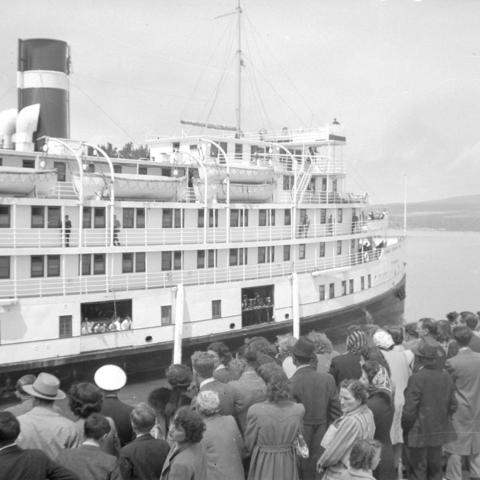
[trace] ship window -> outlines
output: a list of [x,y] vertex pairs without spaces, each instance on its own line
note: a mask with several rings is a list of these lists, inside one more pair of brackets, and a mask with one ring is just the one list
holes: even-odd
[[353,239],[351,241],[351,252],[355,252],[356,248],[356,241],[357,240]]
[[237,209],[232,209],[230,213],[230,227],[238,227],[239,225],[239,210]]
[[284,175],[283,178],[283,190],[288,191],[293,189],[294,183],[294,176],[288,175]]
[[172,146],[173,151],[178,151],[180,148],[180,142],[174,142],[173,141]]
[[320,242],[319,247],[319,256],[321,257],[325,257],[325,254],[326,246],[325,242]]
[[143,208],[137,208],[136,211],[136,228],[145,228],[145,209]]
[[0,157],[0,166],[3,166],[3,158]]
[[174,209],[174,227],[177,228],[182,228],[182,219],[183,221],[182,214],[182,210],[180,209]]
[[354,293],[354,279],[349,279],[349,293],[352,294]]
[[66,180],[66,164],[63,162],[54,162],[54,167],[57,171],[57,181],[60,182],[65,182]]
[[217,264],[217,250],[211,249],[209,249],[208,252],[208,267],[211,268],[215,267]]
[[258,263],[269,263],[274,262],[274,251],[275,251],[273,246],[269,246],[265,247],[258,247]]
[[219,156],[219,163],[224,164],[226,163],[226,159],[224,153],[227,154],[228,146],[227,142],[220,142],[219,147],[220,145]]
[[337,255],[341,255],[342,253],[342,242],[343,241],[339,240],[337,242]]
[[105,208],[103,207],[98,207],[94,208],[94,228],[105,228]]
[[240,158],[242,157],[243,149],[243,145],[241,144],[235,144],[235,156],[236,158]]
[[230,224],[231,227],[237,227],[248,226],[248,210],[238,209],[232,209],[231,211]]
[[171,325],[172,323],[172,306],[170,305],[164,305],[162,306],[161,307],[161,325]]
[[343,221],[343,208],[342,210],[341,208],[337,210],[337,223],[342,223]]
[[330,283],[329,286],[329,298],[335,298],[335,285],[334,283]]
[[96,274],[101,275],[105,274],[105,254],[94,254],[94,266],[93,273]]
[[91,228],[92,226],[91,216],[92,214],[92,208],[90,207],[83,207],[83,228]]
[[215,227],[218,227],[218,209],[209,209],[209,227],[213,227],[215,222]]
[[147,271],[146,270],[146,256],[145,252],[137,252],[135,255],[135,271],[138,273]]
[[31,256],[31,276],[32,278],[39,277],[43,277],[44,275],[44,257],[42,256]]
[[171,168],[169,167],[162,167],[161,170],[161,174],[162,176],[171,177]]
[[116,164],[114,164],[113,167],[114,173],[120,173],[121,175],[122,171],[122,165]]
[[59,316],[59,338],[68,338],[72,337],[72,316],[70,315],[65,315],[63,316]]
[[8,206],[0,206],[0,228],[10,228],[10,206],[6,205]]
[[162,252],[162,257],[161,255],[162,260],[161,267],[162,271],[168,271],[172,270],[172,252],[170,251],[165,251],[167,252]]
[[299,259],[305,259],[306,255],[306,245],[304,244],[299,244]]
[[364,290],[365,288],[365,280],[364,276],[361,276],[361,290]]
[[319,285],[319,301],[324,301],[325,299],[325,285]]
[[271,225],[274,226],[275,224],[275,210],[260,209],[259,212],[259,226],[267,226]]
[[180,251],[174,251],[173,254],[173,269],[176,270],[181,270],[182,266],[182,252]]
[[197,227],[201,228],[204,227],[204,209],[200,209],[199,208],[198,213]]
[[284,225],[286,226],[291,225],[291,210],[289,209],[284,209]]
[[123,208],[123,228],[134,228],[134,212],[135,212],[134,208]]
[[335,177],[333,180],[332,178],[332,192],[337,192],[338,185],[338,181]]
[[148,168],[145,166],[139,166],[138,170],[138,174],[141,175],[147,175],[148,173]]
[[238,265],[238,249],[230,249],[229,256],[229,264],[230,266],[234,266]]
[[286,261],[290,261],[290,245],[284,245],[283,248],[283,260]]
[[48,218],[47,222],[48,228],[61,228],[61,208],[59,207],[47,207],[47,218]]
[[122,273],[132,273],[133,271],[133,253],[123,253],[122,256]]
[[210,156],[213,157],[218,157],[219,150],[216,144],[211,144],[210,147]]
[[266,259],[266,247],[258,247],[258,263],[265,263]]
[[91,273],[91,255],[89,254],[82,254],[81,258],[82,262],[81,267],[81,274],[84,275],[90,275]]
[[32,206],[31,209],[31,227],[34,228],[44,228],[45,222],[45,210],[43,206]]
[[50,277],[56,277],[60,276],[60,256],[58,255],[48,255],[47,258],[47,276]]
[[35,168],[35,164],[34,160],[27,159],[23,159],[22,164],[24,169],[25,168]]
[[163,209],[162,212],[162,227],[165,228],[172,228],[173,223],[172,220],[172,209]]
[[322,177],[321,186],[321,190],[324,192],[326,192],[327,188],[327,179],[326,177]]
[[221,300],[213,300],[212,303],[212,319],[222,318],[221,317]]
[[205,266],[205,250],[198,250],[197,253],[197,268],[204,268]]
[[368,274],[367,280],[368,284],[368,288],[371,288],[372,287],[372,283],[371,274]]
[[238,249],[230,249],[229,254],[229,265],[232,266],[247,264],[248,262],[248,249],[246,248],[240,248]]
[[10,277],[10,257],[8,256],[0,256],[0,279],[9,279]]
[[192,144],[190,145],[189,146],[189,150],[192,151],[197,150],[198,148],[197,144]]
[[325,224],[326,222],[326,209],[320,209],[320,222],[321,224]]
[[345,296],[347,295],[347,283],[344,279],[342,282],[342,295]]

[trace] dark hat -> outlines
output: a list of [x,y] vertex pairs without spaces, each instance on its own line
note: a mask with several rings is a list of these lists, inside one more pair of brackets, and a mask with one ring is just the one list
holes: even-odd
[[412,352],[417,356],[422,358],[431,359],[435,359],[437,356],[437,347],[430,345],[424,341],[420,341],[417,345],[412,348]]
[[292,353],[297,357],[304,359],[310,359],[314,353],[315,348],[315,344],[306,337],[300,337],[298,341],[294,345]]

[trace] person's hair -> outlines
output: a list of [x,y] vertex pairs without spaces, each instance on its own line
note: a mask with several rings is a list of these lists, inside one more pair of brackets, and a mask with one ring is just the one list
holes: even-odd
[[350,467],[355,469],[362,470],[371,470],[373,460],[376,454],[381,448],[381,444],[379,441],[375,440],[360,439],[355,442],[352,449],[350,453]]
[[220,411],[220,401],[218,392],[211,390],[203,390],[198,393],[195,399],[195,407],[198,412],[205,417],[212,416],[216,414]]
[[460,313],[460,322],[461,322],[467,325],[471,330],[475,330],[477,326],[478,322],[478,318],[476,314],[472,312],[466,311]]
[[457,342],[460,347],[464,347],[468,346],[470,342],[473,335],[473,332],[468,326],[464,325],[459,325],[454,327],[453,332],[453,337]]
[[212,378],[215,367],[215,356],[211,353],[206,352],[202,351],[195,351],[191,358],[193,368],[195,372],[203,378]]
[[232,355],[230,350],[226,344],[222,342],[212,342],[207,348],[207,350],[210,350],[216,353],[218,356],[221,364],[228,366],[229,363],[232,359]]
[[315,344],[315,353],[319,354],[328,353],[332,353],[333,349],[332,343],[325,333],[315,331],[308,332],[307,338]]
[[283,369],[277,363],[273,362],[269,362],[269,363],[262,364],[257,370],[258,375],[262,378],[265,383],[268,384],[273,376],[279,374],[283,373]]
[[378,347],[374,346],[369,346],[367,345],[362,348],[361,353],[362,356],[365,361],[371,360],[377,362],[384,367],[389,375],[391,374],[389,365],[384,356],[382,352]]
[[15,386],[16,391],[24,395],[29,395],[24,391],[23,386],[26,385],[31,385],[35,382],[36,378],[36,376],[32,374],[26,374],[19,378],[16,383]]
[[153,408],[147,404],[142,402],[136,405],[130,413],[130,420],[133,428],[136,432],[141,433],[147,433],[152,429],[155,424],[156,419],[155,412]]
[[16,417],[10,412],[6,411],[0,413],[0,446],[7,445],[14,442],[18,436],[20,432],[20,425]]
[[173,419],[174,425],[177,427],[182,427],[185,431],[185,442],[198,443],[202,440],[205,429],[205,424],[200,415],[189,407],[185,406],[178,409]]
[[73,413],[81,418],[87,418],[90,414],[100,412],[103,400],[103,393],[97,386],[91,383],[78,383],[71,386],[68,394],[69,400],[69,406],[72,412]]
[[274,403],[278,403],[283,400],[288,400],[290,397],[290,384],[288,379],[282,369],[281,371],[275,371],[271,376],[267,384],[267,399]]
[[277,352],[276,347],[272,344],[264,337],[259,336],[257,337],[253,337],[247,341],[249,348],[253,350],[258,354],[263,354],[274,358]]
[[246,362],[249,366],[256,368],[259,366],[258,361],[258,355],[256,350],[248,347],[249,346],[246,346],[241,356]]
[[351,393],[353,397],[361,402],[361,404],[365,404],[368,398],[368,392],[367,388],[363,383],[358,380],[354,379],[345,379],[340,383],[340,388],[345,388]]
[[171,364],[167,370],[166,374],[166,378],[168,382],[174,389],[179,388],[188,388],[192,381],[193,375],[191,370],[188,366],[181,364]]
[[402,344],[404,340],[404,336],[403,331],[401,327],[390,327],[388,328],[387,329],[388,333],[390,334],[395,345],[400,345]]
[[292,351],[294,346],[297,341],[297,339],[291,334],[286,334],[282,335],[278,335],[277,338],[277,342],[279,353],[286,353],[290,354]]
[[452,332],[450,324],[451,323],[447,320],[442,319],[437,321],[436,322],[436,332],[435,339],[439,342],[448,342],[452,337]]
[[447,320],[451,323],[454,323],[457,319],[459,317],[459,313],[455,311],[453,311],[446,314],[446,316]]
[[370,384],[380,369],[380,363],[374,360],[368,360],[362,364],[362,369],[365,373]]
[[416,332],[417,323],[415,322],[410,322],[412,323],[407,323],[404,327],[406,335],[407,334],[411,337],[415,338],[419,338],[419,335],[417,331]]
[[424,317],[419,319],[417,323],[419,324],[421,328],[427,331],[430,335],[435,336],[437,332],[436,325],[436,323],[434,319],[429,317]]
[[93,439],[97,441],[101,439],[104,435],[110,432],[111,428],[110,424],[105,416],[104,416],[99,413],[93,413],[85,419],[84,428],[84,432],[85,438],[89,439]]
[[150,406],[157,412],[164,414],[165,412],[165,407],[169,401],[171,393],[171,390],[165,387],[161,387],[151,391],[148,397],[147,401]]

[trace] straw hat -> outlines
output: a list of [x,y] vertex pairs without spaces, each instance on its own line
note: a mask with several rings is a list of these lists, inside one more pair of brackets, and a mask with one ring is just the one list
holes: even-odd
[[47,373],[43,372],[38,375],[33,384],[29,385],[23,385],[23,390],[28,394],[34,397],[47,400],[57,400],[64,399],[66,396],[64,392],[59,389],[60,383],[59,378]]
[[100,388],[105,391],[115,391],[119,390],[124,387],[127,381],[126,372],[125,374],[124,370],[116,365],[110,364],[101,367],[95,372],[94,379],[95,384]]

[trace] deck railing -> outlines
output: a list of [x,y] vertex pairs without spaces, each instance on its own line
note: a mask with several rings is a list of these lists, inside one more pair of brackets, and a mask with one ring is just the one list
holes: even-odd
[[[356,221],[355,225],[350,222],[336,223],[310,224],[309,226],[297,225],[294,239],[292,236],[292,226],[236,227],[229,227],[230,242],[245,242],[291,240],[305,238],[312,239],[324,237],[341,236],[362,233],[366,235],[370,232],[376,232],[386,229],[389,220],[385,218],[366,222]],[[118,238],[121,246],[143,247],[163,245],[178,246],[196,244],[204,244],[204,229],[195,227],[177,228],[147,227],[149,228],[124,228],[119,231]],[[23,228],[7,229],[1,228],[0,233],[0,248],[46,248],[77,247],[79,242],[79,229],[72,228],[67,242],[67,236],[61,228]],[[110,230],[104,229],[84,229],[80,231],[84,247],[106,247],[110,245]],[[225,226],[215,228],[207,228],[206,241],[209,245],[225,243],[227,239],[227,234]]]
[[94,275],[48,278],[23,278],[4,280],[0,280],[0,298],[40,297],[56,295],[73,295],[119,291],[142,290],[171,287],[179,284],[188,285],[215,285],[220,283],[289,276],[294,270],[298,273],[318,273],[352,267],[356,265],[381,261],[386,255],[400,247],[400,243],[362,253],[358,252],[329,257],[320,257],[311,259],[273,263],[265,263],[253,265],[231,266],[223,268],[203,268],[192,270],[177,270],[157,272],[134,273],[108,276],[104,275]]

